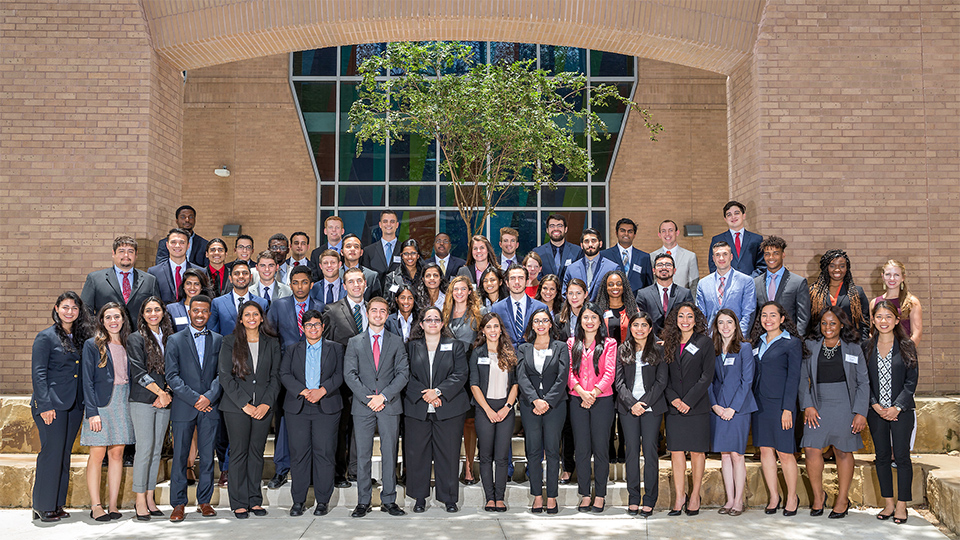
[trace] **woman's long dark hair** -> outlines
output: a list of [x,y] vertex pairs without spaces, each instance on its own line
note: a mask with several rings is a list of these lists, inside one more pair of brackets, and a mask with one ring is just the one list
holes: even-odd
[[826,252],[821,258],[819,262],[820,273],[816,281],[809,286],[811,301],[811,313],[820,313],[831,304],[829,286],[830,282],[829,269],[830,263],[838,258],[843,258],[847,265],[847,271],[843,278],[843,283],[847,288],[852,318],[857,321],[862,320],[863,312],[869,306],[861,306],[859,295],[856,292],[856,286],[854,282],[850,260],[846,252],[840,249],[835,249]]
[[429,262],[422,264],[420,271],[420,279],[415,284],[416,293],[414,295],[415,299],[419,299],[420,305],[425,308],[434,303],[430,298],[429,292],[424,282],[423,277],[429,269],[436,269],[440,276],[440,280],[438,288],[438,299],[440,294],[445,294],[447,287],[447,282],[444,276],[444,272],[436,262]]
[[574,373],[579,373],[582,359],[586,346],[584,342],[586,338],[586,334],[582,324],[584,312],[589,311],[596,314],[598,318],[598,326],[596,332],[593,359],[595,374],[600,376],[600,367],[599,363],[603,353],[605,339],[607,338],[605,325],[602,322],[602,311],[596,303],[587,301],[584,305],[578,318],[571,355],[571,367]]
[[[572,315],[572,308],[569,302],[566,298],[566,294],[564,294],[564,299],[561,310],[556,316],[555,321],[559,327],[567,324],[571,319]],[[571,286],[579,286],[584,292],[586,296],[588,289],[586,283],[578,278],[572,278],[567,284],[567,290]],[[585,304],[588,299],[585,298]]]
[[[85,308],[82,300],[79,295],[72,290],[68,290],[58,296],[53,307],[51,317],[54,324],[54,328],[63,348],[67,352],[76,352],[81,350],[83,343],[93,335],[95,330],[95,323],[93,317]],[[73,322],[70,335],[63,329],[63,323],[56,309],[66,300],[72,300],[78,308],[78,317]]]
[[454,336],[443,317],[442,312],[438,307],[431,305],[425,309],[418,320],[415,320],[411,327],[409,341],[425,338],[425,332],[422,327],[421,324],[430,311],[436,311],[441,321],[441,337],[454,338]]
[[560,339],[560,335],[556,325],[548,310],[544,308],[539,308],[534,310],[528,319],[528,322],[524,331],[523,336],[524,342],[533,344],[536,339],[537,335],[533,327],[533,318],[539,313],[544,313],[550,321],[550,326],[548,332],[548,336],[551,341]]
[[[642,361],[652,365],[658,364],[664,360],[663,348],[657,344],[657,339],[653,327],[653,321],[651,316],[642,310],[630,317],[629,324],[631,328],[635,321],[640,320],[645,320],[651,329],[647,337],[643,347]],[[629,338],[625,337],[618,349],[618,357],[620,362],[624,364],[633,364],[635,360],[637,350],[634,338],[631,331]]]
[[396,299],[405,291],[410,292],[414,299],[413,308],[411,314],[413,320],[417,320],[420,312],[421,308],[417,295],[414,290],[414,287],[406,283],[404,283],[398,286],[398,290],[390,296],[389,307],[392,313],[399,313],[399,303]]
[[[774,306],[777,308],[779,315],[783,317],[783,321],[780,326],[780,330],[787,333],[801,342],[802,356],[806,357],[810,354],[805,344],[804,337],[799,335],[797,328],[795,324],[781,304],[775,301],[767,301],[756,310],[756,317],[751,332],[750,340],[751,344],[754,348],[759,348],[762,338],[767,332],[763,327],[761,321],[763,309],[769,306]],[[846,331],[849,330],[856,334],[856,330],[851,328],[849,319],[844,315],[839,319],[843,325],[843,329],[841,333],[842,340]],[[839,307],[832,306],[829,310],[835,313],[842,313]],[[855,343],[860,340],[854,336],[847,335],[857,341],[844,340],[850,342]],[[816,325],[819,334],[819,317]]]
[[[895,342],[899,344],[901,357],[906,367],[913,369],[918,363],[918,354],[915,343],[911,339],[899,322],[894,327],[893,331]],[[869,361],[870,355],[875,354],[879,333],[876,329],[873,323],[873,317],[871,317],[872,332],[872,336],[864,345],[864,353]],[[896,306],[888,300],[883,299],[877,302],[873,309],[872,315],[875,316],[879,309],[885,309],[900,319]]]
[[[417,284],[422,279],[423,264],[420,251],[420,247],[418,242],[415,238],[410,238],[401,243],[400,249],[401,257],[401,261],[399,269],[399,274],[404,280],[414,284]],[[407,247],[413,247],[416,251],[415,273],[414,276],[408,276],[406,266],[402,258],[402,251]]]
[[494,273],[500,283],[498,293],[497,301],[501,300],[507,297],[507,290],[503,274],[496,265],[489,265],[481,274],[478,283],[478,293],[481,303],[484,304],[489,301],[491,302],[487,293],[482,283],[489,273]]
[[686,307],[692,309],[695,319],[693,333],[705,334],[707,329],[707,324],[706,319],[702,311],[692,302],[687,301],[676,305],[671,309],[669,314],[665,317],[661,337],[664,343],[664,350],[666,362],[670,363],[674,360],[676,351],[680,344],[682,333],[677,323],[678,314],[680,309]]
[[125,347],[127,338],[131,332],[131,326],[128,314],[124,306],[116,302],[110,302],[101,307],[97,319],[97,329],[94,338],[100,354],[100,361],[96,367],[101,368],[106,366],[108,359],[108,344],[110,340],[109,333],[104,324],[104,320],[105,312],[110,309],[119,309],[122,319],[122,324],[119,337],[121,345]]
[[[178,298],[183,299],[180,301],[186,303],[186,294],[184,289],[184,285],[188,277],[196,277],[199,281],[201,286],[201,290],[199,294],[204,294],[213,297],[217,296],[211,292],[211,284],[206,275],[202,270],[195,268],[188,268],[183,274],[180,287],[178,289]],[[229,275],[225,279],[225,284],[229,279]],[[226,265],[224,265],[224,272],[226,272]]]
[[169,336],[173,334],[173,326],[169,314],[166,310],[161,299],[156,296],[151,296],[142,303],[138,316],[137,329],[144,341],[144,347],[146,355],[146,363],[148,372],[164,374],[164,356],[163,349],[156,339],[145,318],[144,314],[147,307],[151,302],[155,302],[160,306],[162,313],[162,317],[159,325],[162,336],[162,344],[165,348]]
[[277,335],[266,319],[263,308],[256,302],[252,300],[248,300],[242,304],[238,312],[238,317],[234,328],[233,335],[235,339],[232,354],[232,374],[242,380],[250,373],[247,363],[250,354],[246,334],[246,329],[242,322],[243,313],[249,307],[255,307],[261,317],[261,323],[258,330],[261,335],[276,337]]
[[603,312],[610,309],[609,300],[609,295],[607,289],[607,280],[613,275],[617,275],[621,278],[623,290],[622,295],[623,308],[627,315],[633,317],[639,310],[635,298],[626,275],[622,270],[612,270],[605,274],[602,281],[602,285],[598,290],[596,302],[600,307]]
[[507,371],[514,368],[517,363],[517,358],[509,337],[508,337],[504,323],[500,316],[493,312],[489,312],[481,318],[478,333],[472,348],[476,349],[478,347],[486,345],[486,336],[483,330],[487,324],[493,319],[497,319],[501,327],[501,332],[497,346],[498,366],[501,371]]
[[[736,354],[740,352],[741,344],[745,339],[740,329],[738,318],[735,312],[731,309],[727,308],[723,308],[718,311],[710,327],[710,331],[712,334],[715,351],[715,355],[719,356],[725,352]],[[734,321],[735,331],[732,337],[728,352],[723,350],[723,338],[718,329],[718,319],[720,315],[725,315],[731,317]],[[755,315],[759,320],[759,311]]]
[[535,299],[540,301],[546,303],[542,298],[542,292],[544,284],[548,282],[553,282],[556,288],[556,293],[551,305],[547,305],[552,313],[557,314],[562,308],[562,297],[561,293],[562,289],[562,285],[558,277],[552,274],[548,274],[541,279],[539,283],[537,293]]

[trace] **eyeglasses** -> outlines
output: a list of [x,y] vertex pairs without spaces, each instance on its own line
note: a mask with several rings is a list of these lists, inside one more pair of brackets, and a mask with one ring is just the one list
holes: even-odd
[[317,322],[315,323],[304,323],[303,325],[304,329],[322,329],[322,324],[321,322]]
[[442,322],[441,319],[437,318],[428,318],[423,320],[424,323],[427,324],[431,325],[435,324],[439,324]]
[[673,267],[673,264],[669,263],[658,263],[654,266],[657,268],[669,268]]
[[533,322],[534,325],[545,325],[550,323],[550,319],[534,319]]

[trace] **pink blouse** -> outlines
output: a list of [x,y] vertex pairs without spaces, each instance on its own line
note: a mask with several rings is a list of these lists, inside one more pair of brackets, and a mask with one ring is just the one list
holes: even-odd
[[[616,365],[617,342],[611,338],[606,338],[603,347],[603,352],[600,358],[600,375],[596,374],[593,361],[594,346],[586,347],[583,352],[579,373],[573,371],[573,364],[571,360],[568,386],[570,395],[579,396],[574,389],[578,383],[584,391],[591,391],[596,387],[602,391],[599,397],[612,396]],[[570,338],[567,343],[572,355],[574,339]]]

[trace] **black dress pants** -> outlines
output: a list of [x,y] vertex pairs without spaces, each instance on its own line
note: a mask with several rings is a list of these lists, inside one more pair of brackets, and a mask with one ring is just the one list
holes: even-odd
[[436,489],[436,500],[446,503],[456,504],[459,500],[459,460],[465,414],[459,415],[449,419],[441,420],[433,413],[428,413],[425,420],[416,419],[408,416],[404,418],[405,426],[405,448],[404,461],[406,465],[406,495],[415,499],[426,499],[430,493],[431,465],[433,469]]
[[271,423],[273,412],[269,411],[262,419],[255,419],[243,412],[223,412],[224,427],[231,442],[229,446],[230,477],[228,484],[228,493],[232,510],[247,509],[262,505],[263,500],[262,496],[261,483],[264,465],[264,450]]
[[912,501],[912,488],[913,471],[910,459],[910,440],[915,420],[914,411],[905,410],[900,412],[896,421],[889,421],[882,419],[872,408],[868,411],[867,420],[875,448],[875,464],[882,497],[893,498],[893,480],[891,463],[894,457],[897,465],[897,501]]
[[329,503],[334,487],[335,465],[335,455],[337,448],[337,437],[341,416],[352,417],[348,414],[344,415],[342,410],[334,414],[312,413],[286,413],[284,417],[288,428],[288,438],[291,462],[291,492],[293,503],[305,503],[309,486],[313,484],[316,503]]
[[[475,423],[478,441],[478,453],[481,481],[485,495],[485,501],[500,501],[504,500],[512,435],[515,427],[515,412],[512,408],[506,418],[497,423],[492,423],[483,409],[477,405],[475,409]],[[499,410],[506,404],[506,398],[501,399],[487,399],[488,405],[494,410]]]
[[73,408],[66,410],[57,410],[55,419],[48,426],[43,420],[37,410],[32,413],[39,432],[41,448],[38,454],[33,495],[33,509],[42,512],[53,511],[57,508],[65,505],[68,491],[72,448],[83,418],[83,408],[76,403]]
[[641,478],[639,460],[641,447],[644,461],[643,474],[644,493],[641,503],[645,506],[654,507],[659,496],[658,483],[659,478],[658,445],[659,432],[663,414],[653,414],[648,412],[638,417],[631,414],[620,413],[620,417],[624,435],[626,479],[628,491],[629,505],[641,505],[640,482]]
[[545,453],[547,465],[546,488],[548,498],[556,498],[558,494],[558,484],[560,464],[560,444],[563,428],[567,418],[567,402],[563,400],[557,408],[552,408],[542,415],[534,414],[532,404],[520,401],[521,419],[525,435],[525,451],[527,462],[527,471],[530,483],[530,491],[533,496],[542,496],[544,479],[543,474],[543,459]]
[[609,442],[610,432],[614,417],[614,396],[598,397],[590,408],[583,408],[580,396],[571,396],[569,404],[571,421],[575,443],[576,467],[578,482],[578,491],[581,497],[590,497],[591,457],[593,461],[594,489],[594,497],[606,497],[606,486],[609,476]]

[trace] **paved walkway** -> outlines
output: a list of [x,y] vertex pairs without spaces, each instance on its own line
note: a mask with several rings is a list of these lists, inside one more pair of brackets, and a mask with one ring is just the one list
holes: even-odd
[[[347,508],[336,507],[327,516],[316,518],[310,514],[297,518],[288,517],[286,508],[270,509],[270,515],[240,521],[224,510],[215,518],[201,518],[198,514],[189,513],[185,522],[176,524],[160,518],[146,523],[130,519],[133,511],[125,511],[123,520],[98,525],[84,511],[75,511],[70,519],[57,524],[32,523],[28,510],[0,510],[4,539],[107,539],[112,540],[154,538],[257,540],[377,538],[423,540],[549,539],[592,538],[752,540],[764,539],[821,540],[829,538],[930,540],[948,538],[912,510],[907,524],[899,525],[875,519],[876,509],[854,510],[844,519],[813,518],[803,512],[794,517],[768,516],[759,509],[751,509],[741,517],[718,515],[715,509],[707,509],[699,516],[670,518],[661,510],[647,520],[627,516],[624,508],[610,508],[601,516],[578,514],[573,507],[563,508],[558,516],[536,516],[518,508],[503,514],[492,514],[470,508],[450,516],[438,507],[430,507],[425,514],[391,517],[376,510],[365,518],[351,519]],[[169,508],[160,507],[169,515]]]

